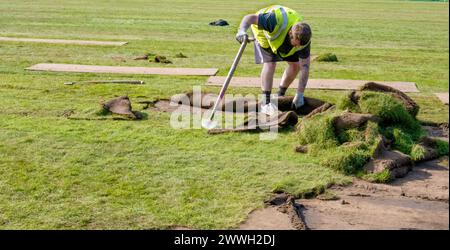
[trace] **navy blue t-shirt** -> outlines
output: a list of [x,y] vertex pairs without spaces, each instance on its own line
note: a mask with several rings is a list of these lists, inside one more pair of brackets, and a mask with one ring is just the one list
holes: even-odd
[[[272,33],[275,28],[277,23],[276,18],[275,12],[272,12],[268,13],[258,14],[258,29],[262,29]],[[290,42],[289,36],[287,34],[282,45],[279,47],[278,52],[280,52],[286,54],[290,51],[293,47]],[[299,58],[304,59],[308,58],[310,55],[310,44],[303,49],[296,52],[299,54]]]

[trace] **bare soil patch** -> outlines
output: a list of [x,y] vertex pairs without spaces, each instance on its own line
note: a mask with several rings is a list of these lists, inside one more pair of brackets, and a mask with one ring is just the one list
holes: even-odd
[[[396,180],[389,184],[375,184],[359,180],[355,180],[353,184],[347,187],[335,186],[326,191],[333,194],[333,199],[300,199],[295,201],[299,209],[299,218],[304,224],[306,229],[434,229],[449,229],[449,211],[448,198],[449,177],[448,156],[439,159],[418,164],[413,169],[406,177]],[[294,229],[296,224],[285,224],[291,219],[289,214],[281,213],[275,204],[253,212],[249,215],[249,219],[238,228],[241,229]]]

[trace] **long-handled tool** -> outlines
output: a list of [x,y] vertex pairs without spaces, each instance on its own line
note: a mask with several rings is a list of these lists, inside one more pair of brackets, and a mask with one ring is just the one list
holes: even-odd
[[66,82],[63,84],[68,85],[73,85],[78,83],[82,83],[99,84],[109,83],[118,84],[144,84],[144,81],[130,80],[99,80],[95,81],[95,80],[93,81],[89,81],[71,82]]
[[248,42],[255,40],[253,38],[249,39],[248,36],[245,36],[245,40],[242,43],[228,74],[221,89],[216,101],[214,105],[211,113],[209,117],[209,119],[203,119],[202,122],[202,127],[206,129],[212,129],[216,127],[217,126],[217,122],[213,120],[216,111],[218,106],[222,99],[225,93],[233,75],[236,69],[240,59],[243,53]]

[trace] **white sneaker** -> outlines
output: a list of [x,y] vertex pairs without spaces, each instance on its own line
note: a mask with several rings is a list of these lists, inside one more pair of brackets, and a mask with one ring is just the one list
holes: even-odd
[[261,108],[261,113],[263,113],[267,115],[271,116],[278,113],[278,109],[277,108],[274,104],[270,103],[268,104],[262,105]]

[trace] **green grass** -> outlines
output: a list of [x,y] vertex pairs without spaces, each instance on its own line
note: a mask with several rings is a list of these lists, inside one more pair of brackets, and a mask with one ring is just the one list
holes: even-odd
[[325,53],[327,54],[322,54],[318,56],[316,60],[320,62],[337,62],[338,60],[336,55],[331,53]]
[[366,174],[365,174],[362,172],[360,172],[359,177],[365,180],[370,182],[381,183],[386,183],[390,181],[391,181],[391,172],[387,169],[384,170],[378,173]]
[[[260,141],[258,134],[248,133],[211,136],[200,130],[174,130],[169,125],[170,114],[146,111],[148,117],[141,121],[97,120],[69,120],[62,115],[69,110],[79,113],[88,110],[98,110],[100,101],[127,94],[133,101],[139,99],[153,100],[192,90],[192,86],[205,84],[206,77],[185,77],[82,74],[33,72],[23,69],[33,64],[46,62],[109,65],[169,67],[218,67],[220,76],[226,75],[238,48],[234,35],[241,17],[273,2],[269,1],[202,1],[186,0],[162,1],[132,0],[128,1],[84,0],[55,2],[48,0],[26,1],[0,1],[0,36],[128,41],[128,45],[121,47],[108,47],[6,42],[0,42],[0,229],[96,228],[169,228],[177,225],[198,228],[233,228],[244,220],[249,212],[263,205],[262,201],[274,191],[284,191],[303,196],[322,192],[330,183],[345,183],[350,179],[339,172],[321,165],[319,158],[293,153],[297,140],[290,131],[283,131],[275,141]],[[330,52],[337,55],[339,62],[331,63],[312,62],[311,78],[364,79],[378,81],[412,81],[417,83],[421,93],[411,95],[422,107],[418,117],[422,121],[448,122],[448,106],[442,105],[432,92],[448,91],[449,69],[448,30],[448,3],[432,3],[405,1],[278,1],[303,13],[313,29],[312,53],[316,55]],[[146,85],[84,85],[64,86],[63,82],[102,79],[131,79],[145,80]],[[251,45],[244,55],[236,72],[237,76],[259,76],[260,66],[254,65]],[[130,59],[145,52],[167,56],[174,64],[164,65]],[[336,91],[308,91],[307,96],[321,98],[334,103],[347,93]],[[220,18],[227,20],[231,26],[214,27],[207,24]],[[259,93],[258,89],[240,89],[231,87],[227,93]],[[277,77],[281,77],[285,64],[277,68]],[[115,56],[125,57],[127,62],[114,61]],[[202,90],[218,92],[218,87],[207,87]],[[180,51],[189,58],[175,58]]]
[[372,114],[380,118],[384,123],[389,124],[401,124],[406,127],[410,129],[418,129],[419,123],[414,119],[413,115],[409,114],[402,104],[395,99],[390,96],[383,93],[376,92],[372,92],[368,91],[363,93],[359,102],[359,104],[362,113],[367,113]]
[[423,159],[425,155],[426,151],[424,147],[418,144],[417,144],[413,146],[410,151],[411,159],[414,161],[419,161]]

